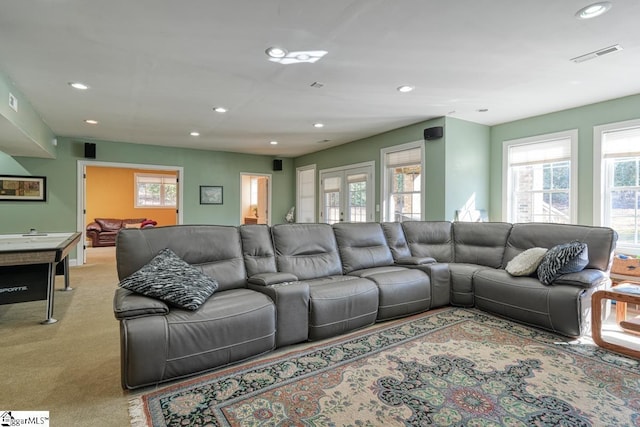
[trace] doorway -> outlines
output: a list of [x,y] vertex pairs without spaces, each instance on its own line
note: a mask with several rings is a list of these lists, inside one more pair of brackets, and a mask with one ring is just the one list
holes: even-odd
[[321,195],[319,215],[321,222],[332,224],[339,222],[366,222],[374,220],[373,198],[374,165],[373,161],[360,164],[352,165],[344,167],[320,170],[320,187]]
[[271,220],[270,216],[271,208],[271,174],[241,173],[241,196],[240,219],[240,224],[264,224],[271,225]]
[[[173,224],[182,224],[183,220],[182,210],[183,200],[183,184],[181,178],[183,174],[183,168],[174,166],[136,164],[79,160],[77,174],[77,230],[82,233],[82,244],[77,246],[77,254],[76,265],[86,264],[86,254],[87,240],[86,230],[87,224],[93,221],[93,217],[97,215],[96,211],[89,210],[87,204],[88,200],[87,193],[88,189],[87,180],[88,169],[94,171],[105,171],[110,170],[124,172],[132,177],[138,172],[145,172],[140,174],[148,182],[150,175],[170,175],[175,177],[176,205],[163,214],[168,219],[164,225]],[[105,191],[105,198],[109,197],[106,191],[128,191],[131,208],[135,207],[134,192],[134,181],[126,184],[111,183]],[[99,213],[99,216],[109,217],[117,216]],[[102,175],[101,180],[109,179]],[[154,210],[154,214],[158,214],[158,210]],[[148,200],[149,194],[146,194]],[[145,214],[140,216],[149,216]]]

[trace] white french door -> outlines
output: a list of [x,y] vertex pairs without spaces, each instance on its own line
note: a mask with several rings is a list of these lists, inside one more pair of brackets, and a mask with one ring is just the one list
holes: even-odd
[[373,174],[374,166],[372,161],[365,164],[354,165],[342,168],[336,168],[320,171],[320,210],[319,214],[320,222],[331,224],[339,222],[365,222],[374,220],[373,197]]

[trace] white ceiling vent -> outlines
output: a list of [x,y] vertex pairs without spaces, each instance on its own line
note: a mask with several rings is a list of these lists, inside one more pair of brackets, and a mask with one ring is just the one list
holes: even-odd
[[605,55],[611,53],[622,50],[624,49],[618,44],[615,45],[610,46],[590,53],[573,58],[570,60],[576,63],[579,63]]

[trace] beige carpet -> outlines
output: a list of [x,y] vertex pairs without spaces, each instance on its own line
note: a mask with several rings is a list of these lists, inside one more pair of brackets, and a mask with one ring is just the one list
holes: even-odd
[[129,426],[127,405],[129,394],[121,389],[120,380],[119,326],[113,315],[112,306],[113,293],[117,282],[114,259],[114,248],[89,248],[86,265],[71,268],[71,292],[59,291],[64,287],[63,276],[57,276],[54,312],[57,323],[50,325],[40,325],[45,316],[47,302],[39,301],[0,306],[0,410],[37,410],[50,411],[51,426]]

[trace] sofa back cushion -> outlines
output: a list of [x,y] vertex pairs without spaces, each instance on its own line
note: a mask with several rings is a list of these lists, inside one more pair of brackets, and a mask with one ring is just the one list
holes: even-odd
[[514,224],[506,245],[503,261],[504,265],[520,253],[531,247],[543,247],[549,249],[557,245],[571,242],[575,240],[587,244],[589,261],[586,267],[606,271],[610,268],[618,234],[611,228],[603,227],[546,223],[519,223]]
[[499,269],[502,265],[505,246],[513,224],[500,222],[455,222],[453,225],[453,231],[455,251],[455,262],[481,265]]
[[347,274],[355,270],[377,267],[393,265],[394,261],[381,226],[379,223],[335,223],[333,227],[343,267],[343,273]]
[[271,227],[273,241],[276,258],[277,271],[294,274],[301,280],[341,274],[342,268],[334,234],[330,224],[278,224]]
[[402,227],[402,223],[398,222],[385,222],[381,224],[386,240],[394,260],[405,259],[412,256]]
[[401,223],[409,249],[412,257],[431,257],[440,262],[454,262],[452,227],[452,223],[447,221],[408,221]]
[[219,283],[218,291],[246,287],[246,274],[242,252],[240,235],[238,227],[210,225],[178,225],[173,226],[138,229],[123,229],[118,234],[116,242],[116,259],[118,276],[121,280],[141,268],[157,255],[163,248],[169,248],[179,257]]
[[239,228],[241,237],[243,254],[246,269],[249,277],[257,274],[268,273],[273,273],[277,271],[274,251],[271,237],[270,228],[266,225],[243,225]]
[[111,231],[119,231],[123,226],[122,220],[113,218],[95,218],[95,222],[101,227],[102,231],[108,232]]

